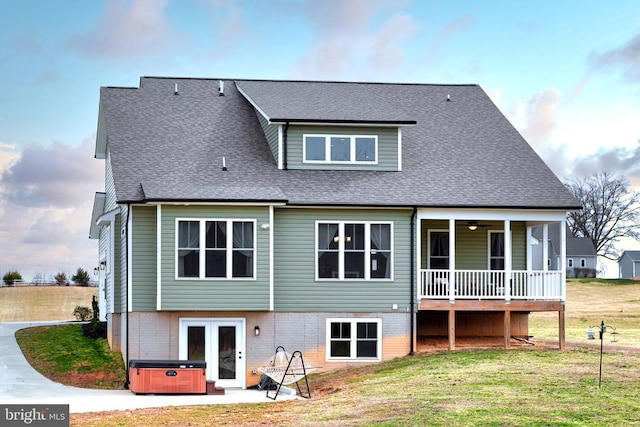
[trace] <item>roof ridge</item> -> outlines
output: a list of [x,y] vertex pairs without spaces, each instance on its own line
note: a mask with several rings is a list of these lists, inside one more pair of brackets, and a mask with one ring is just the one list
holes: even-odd
[[168,79],[213,81],[224,80],[239,82],[237,81],[258,82],[294,83],[320,83],[343,84],[357,84],[380,85],[395,85],[418,86],[454,87],[476,87],[481,86],[477,83],[430,83],[408,82],[384,82],[364,81],[332,80],[289,79],[254,79],[248,78],[196,77],[162,76],[141,76],[140,79]]

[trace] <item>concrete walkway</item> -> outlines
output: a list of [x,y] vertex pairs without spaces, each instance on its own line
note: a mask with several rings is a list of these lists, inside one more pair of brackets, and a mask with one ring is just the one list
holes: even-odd
[[[0,404],[70,404],[70,413],[95,412],[169,406],[201,405],[220,404],[274,402],[267,398],[264,391],[227,389],[225,395],[136,395],[127,390],[99,390],[70,387],[53,382],[37,372],[28,364],[15,340],[15,332],[20,329],[35,326],[58,324],[62,322],[28,322],[24,323],[0,323]],[[278,395],[278,400],[292,399],[296,397],[282,393]]]

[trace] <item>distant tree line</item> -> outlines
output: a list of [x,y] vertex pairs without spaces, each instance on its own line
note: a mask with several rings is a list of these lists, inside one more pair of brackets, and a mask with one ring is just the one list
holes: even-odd
[[621,238],[626,237],[640,241],[640,225],[638,221],[640,210],[640,192],[629,190],[630,183],[623,177],[614,175],[607,172],[598,172],[583,180],[574,180],[566,182],[565,186],[582,206],[581,210],[570,212],[567,219],[567,223],[572,233],[578,237],[586,237],[591,239],[598,255],[611,260],[617,260],[621,252],[615,247]]
[[[35,275],[33,279],[30,283],[36,284],[54,283],[59,286],[68,286],[72,283],[78,286],[89,286],[91,283],[91,278],[88,272],[82,268],[78,268],[75,274],[72,275],[69,279],[66,273],[60,272],[53,276],[53,281],[46,281],[43,275],[39,273]],[[11,286],[24,283],[25,282],[20,272],[16,270],[9,270],[4,274],[2,278],[4,285]]]

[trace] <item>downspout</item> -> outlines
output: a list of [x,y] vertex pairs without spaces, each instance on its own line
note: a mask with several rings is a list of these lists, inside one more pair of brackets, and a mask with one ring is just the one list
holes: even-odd
[[290,123],[286,121],[284,129],[283,142],[283,164],[284,170],[288,170],[288,145],[287,141],[288,137],[288,130]]
[[131,211],[131,205],[127,203],[127,221],[126,226],[127,231],[126,235],[127,237],[127,241],[125,245],[125,260],[126,258],[125,267],[126,265],[125,274],[125,296],[126,338],[126,350],[125,354],[126,360],[126,367],[125,365],[126,376],[124,384],[124,389],[129,389],[130,380],[129,375],[129,329],[129,312],[128,305],[129,296],[128,292],[129,268],[129,241],[130,237],[128,232],[129,228],[130,215]]
[[415,316],[415,299],[416,291],[415,287],[416,281],[415,282],[416,275],[415,268],[416,262],[415,258],[416,254],[416,250],[415,246],[416,242],[416,226],[417,207],[414,207],[411,217],[410,224],[410,237],[411,235],[410,244],[410,272],[411,270],[410,279],[410,351],[409,355],[414,355]]

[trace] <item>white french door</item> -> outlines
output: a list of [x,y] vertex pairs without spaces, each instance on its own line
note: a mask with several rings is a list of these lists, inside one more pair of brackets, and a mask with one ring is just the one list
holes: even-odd
[[180,320],[179,355],[180,360],[205,360],[207,364],[206,369],[207,380],[215,380],[217,386],[232,388],[245,388],[245,318],[206,318],[199,319],[185,318]]

